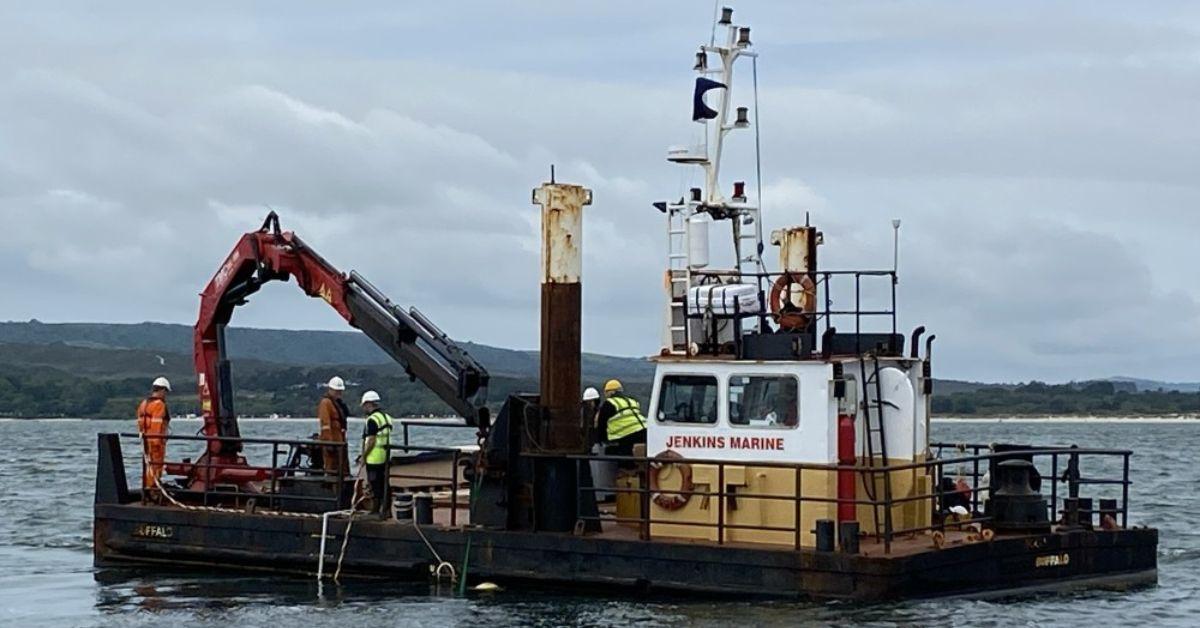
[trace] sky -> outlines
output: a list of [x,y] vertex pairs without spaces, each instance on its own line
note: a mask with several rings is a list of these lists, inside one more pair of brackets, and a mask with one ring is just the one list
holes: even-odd
[[[4,3],[0,13],[0,320],[193,323],[201,290],[241,233],[258,228],[269,209],[340,269],[357,269],[398,303],[417,306],[455,338],[514,348],[536,348],[538,340],[538,210],[529,197],[555,163],[559,179],[593,189],[584,224],[584,349],[629,357],[658,353],[667,226],[651,202],[677,198],[700,180],[696,169],[665,162],[667,147],[696,141],[702,127],[690,121],[693,52],[709,38],[714,6],[706,2],[396,2]],[[893,218],[901,218],[898,296],[903,330],[922,324],[934,333],[937,376],[988,381],[1061,381],[1123,375],[1180,381],[1200,381],[1200,4],[1189,2],[746,1],[735,4],[735,21],[751,26],[758,67],[764,225],[769,229],[804,223],[806,212],[825,235],[821,264],[830,269],[891,267]],[[270,285],[236,313],[235,326],[343,329],[337,313],[288,285]],[[754,179],[753,134],[731,134],[721,184]],[[736,73],[734,104],[753,105],[748,63]]]

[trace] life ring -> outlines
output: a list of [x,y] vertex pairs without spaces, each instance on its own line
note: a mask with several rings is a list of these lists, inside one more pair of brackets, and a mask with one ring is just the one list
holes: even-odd
[[[660,507],[669,511],[681,510],[690,500],[691,492],[694,488],[692,468],[690,464],[680,462],[683,458],[679,453],[668,449],[654,456],[655,462],[651,463],[652,470],[649,479],[653,502]],[[669,467],[674,467],[678,468],[682,478],[679,492],[661,493],[659,475]]]
[[783,330],[801,330],[809,324],[809,313],[815,310],[816,296],[816,287],[811,275],[800,273],[784,273],[778,277],[772,285],[769,300],[769,308]]

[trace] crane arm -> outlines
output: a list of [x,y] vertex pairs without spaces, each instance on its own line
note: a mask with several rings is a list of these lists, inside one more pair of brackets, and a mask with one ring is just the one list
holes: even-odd
[[[230,366],[225,349],[225,329],[235,309],[266,282],[294,277],[301,290],[328,303],[353,327],[359,329],[404,367],[409,377],[422,382],[468,422],[487,429],[486,393],[489,377],[486,369],[415,308],[406,310],[393,303],[357,273],[343,274],[290,231],[281,231],[277,215],[271,211],[260,230],[244,234],[201,294],[201,307],[194,334],[194,353],[205,435],[237,439],[239,432],[234,408]],[[212,441],[209,446],[210,453],[227,455],[237,451],[237,441]]]

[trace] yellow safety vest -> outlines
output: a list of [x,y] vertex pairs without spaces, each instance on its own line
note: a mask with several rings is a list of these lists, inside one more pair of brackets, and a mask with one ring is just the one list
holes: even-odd
[[607,435],[607,440],[611,442],[629,436],[645,429],[645,417],[641,414],[639,403],[633,398],[622,396],[612,396],[605,401],[613,405],[615,412],[607,421],[606,429]]
[[386,463],[389,455],[390,436],[392,431],[392,417],[381,411],[376,411],[369,416],[367,421],[375,423],[378,427],[373,448],[364,455],[366,464],[376,465]]

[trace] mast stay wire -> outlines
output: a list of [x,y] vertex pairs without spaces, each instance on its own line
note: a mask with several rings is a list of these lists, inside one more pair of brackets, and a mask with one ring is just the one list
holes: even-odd
[[755,166],[758,213],[758,224],[756,228],[759,232],[757,257],[760,274],[767,272],[762,258],[763,250],[762,234],[764,214],[764,203],[762,195],[761,156],[761,145],[760,141],[761,127],[761,120],[759,112],[759,94],[757,76],[757,54],[751,57],[752,63],[752,73],[755,141]]

